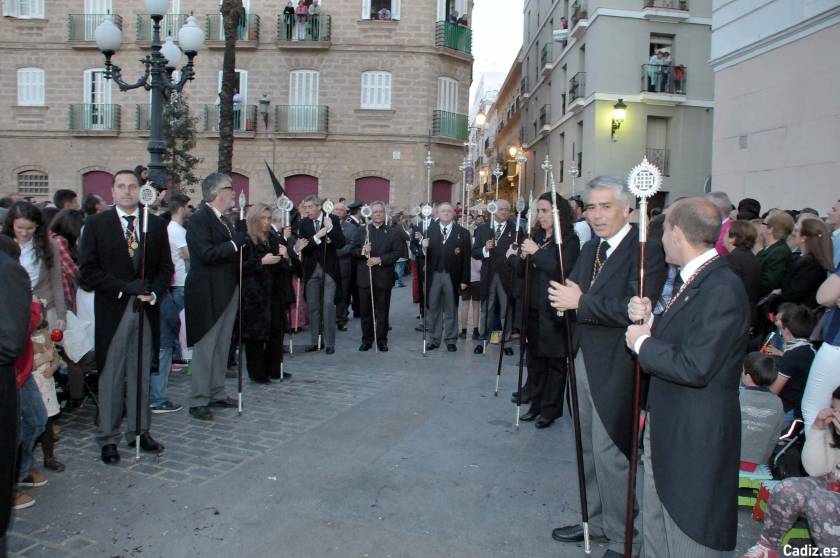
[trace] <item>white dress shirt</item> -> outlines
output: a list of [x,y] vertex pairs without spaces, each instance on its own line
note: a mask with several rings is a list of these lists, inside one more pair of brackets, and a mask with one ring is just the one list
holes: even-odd
[[[208,204],[208,205],[216,216],[229,232],[230,230],[228,226],[223,220],[222,212],[213,206]],[[230,242],[234,245],[235,251],[239,252],[239,248],[236,243],[231,238]]]
[[[504,233],[506,228],[507,222],[497,223],[499,222],[494,221],[492,225],[491,230],[492,238],[495,239],[498,235],[499,239]],[[485,246],[482,250],[483,257],[487,258],[491,257],[489,251]]]

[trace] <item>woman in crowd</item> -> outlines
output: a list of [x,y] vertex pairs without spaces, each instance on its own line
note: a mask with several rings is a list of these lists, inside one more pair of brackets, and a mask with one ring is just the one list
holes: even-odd
[[749,221],[732,221],[730,225],[727,238],[724,240],[726,248],[729,252],[726,258],[730,266],[742,281],[746,290],[752,310],[751,324],[755,325],[757,317],[757,310],[756,306],[758,302],[761,276],[761,265],[758,259],[752,251],[757,237],[756,230]]
[[77,282],[79,274],[78,263],[78,240],[81,235],[81,230],[84,223],[84,214],[81,210],[69,209],[64,209],[57,214],[50,227],[50,238],[55,242],[60,256],[61,276],[65,302],[68,309],[75,311],[76,290],[78,286]]
[[61,257],[56,243],[51,240],[38,207],[28,202],[18,202],[10,208],[3,229],[3,233],[13,238],[21,248],[20,262],[30,276],[33,295],[40,300],[44,301],[50,325],[53,329],[64,330],[66,322],[66,308],[64,291],[61,274]]
[[781,482],[771,493],[762,534],[758,542],[746,552],[743,558],[778,558],[783,536],[803,515],[807,520],[812,539],[819,549],[828,549],[840,547],[840,460],[840,386],[833,390],[830,407],[820,411],[808,433],[802,453],[803,466],[810,476],[789,478]]
[[795,260],[783,279],[781,287],[773,292],[780,295],[782,301],[803,304],[811,308],[817,308],[816,291],[833,268],[833,257],[831,235],[826,225],[818,219],[814,218],[802,219],[795,225],[793,237],[795,246],[801,251],[801,256]]
[[244,248],[243,279],[243,312],[242,328],[246,354],[247,369],[250,379],[258,383],[270,383],[271,378],[280,380],[285,322],[284,315],[291,297],[291,286],[290,282],[291,264],[290,255],[284,240],[271,229],[271,210],[268,205],[260,203],[253,206],[248,214],[246,223],[248,237]]
[[767,215],[762,224],[762,235],[765,246],[757,255],[762,267],[762,274],[760,286],[760,295],[763,296],[780,287],[791,263],[791,251],[786,241],[793,230],[794,224],[793,218],[785,212],[778,212]]
[[[557,316],[557,312],[552,308],[546,295],[550,280],[558,280],[560,271],[558,248],[554,238],[551,193],[544,193],[538,199],[536,209],[537,224],[532,230],[531,236],[522,241],[520,255],[511,247],[506,254],[508,263],[523,277],[526,270],[525,265],[529,265],[527,318],[526,327],[528,379],[527,389],[522,389],[530,398],[531,404],[529,410],[520,418],[524,421],[535,421],[536,428],[547,428],[563,413],[563,398],[567,369],[567,345],[565,335],[565,319]],[[566,199],[558,195],[557,200],[563,244],[564,272],[570,272],[579,254],[579,243],[573,230],[570,206]]]

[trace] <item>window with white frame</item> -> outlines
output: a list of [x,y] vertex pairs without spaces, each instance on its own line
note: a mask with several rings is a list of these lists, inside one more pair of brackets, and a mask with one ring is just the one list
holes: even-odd
[[367,20],[372,20],[387,21],[400,19],[400,0],[362,0],[362,19]]
[[44,12],[44,0],[3,0],[3,15],[6,16],[24,19],[40,19],[45,17]]
[[48,175],[41,171],[33,170],[20,172],[17,176],[17,190],[19,194],[27,196],[49,195]]
[[17,70],[17,102],[18,106],[43,106],[45,103],[45,73],[43,69],[39,68],[21,68]]
[[438,92],[437,109],[443,111],[454,113],[458,113],[458,96],[459,84],[457,80],[446,77],[440,77],[438,80]]
[[361,108],[366,109],[391,110],[391,73],[383,71],[368,71],[362,73],[361,80]]

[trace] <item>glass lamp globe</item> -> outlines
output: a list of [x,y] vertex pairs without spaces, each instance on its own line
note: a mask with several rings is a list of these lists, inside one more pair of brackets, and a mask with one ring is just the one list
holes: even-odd
[[174,42],[171,36],[168,36],[165,41],[163,46],[161,48],[161,53],[167,61],[167,67],[176,68],[180,63],[182,56],[181,50]]
[[204,31],[198,26],[196,18],[190,15],[187,20],[180,30],[178,36],[179,43],[184,52],[189,53],[195,53],[202,49],[205,36]]
[[168,10],[169,6],[169,0],[144,0],[144,4],[147,11],[152,15],[159,15],[161,16],[166,14]]
[[108,14],[95,30],[94,36],[97,46],[100,51],[114,53],[120,49],[122,40],[122,33],[119,27],[114,24],[112,17]]

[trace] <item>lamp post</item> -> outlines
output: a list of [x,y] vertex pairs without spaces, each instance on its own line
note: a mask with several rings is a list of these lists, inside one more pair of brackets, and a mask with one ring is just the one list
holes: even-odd
[[625,119],[627,106],[624,102],[622,98],[619,98],[617,103],[614,105],[613,109],[611,129],[611,137],[612,141],[618,141],[614,138],[616,133]]
[[[151,54],[140,60],[144,67],[144,73],[137,81],[130,83],[123,82],[120,67],[112,63],[111,58],[120,49],[122,42],[122,32],[108,15],[95,31],[95,39],[98,47],[105,57],[105,79],[113,80],[122,92],[143,87],[151,92],[150,121],[150,137],[147,148],[150,154],[150,162],[148,166],[148,179],[158,190],[165,189],[166,172],[163,161],[166,145],[163,133],[162,114],[164,105],[170,98],[171,94],[181,92],[187,81],[194,79],[194,59],[204,42],[204,31],[198,26],[195,16],[190,16],[178,34],[179,48],[169,36],[162,45],[160,33],[161,22],[168,10],[168,0],[143,0],[153,22]],[[181,61],[183,54],[187,54],[188,62],[180,69],[180,78],[174,82],[172,77],[174,71]]]

